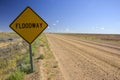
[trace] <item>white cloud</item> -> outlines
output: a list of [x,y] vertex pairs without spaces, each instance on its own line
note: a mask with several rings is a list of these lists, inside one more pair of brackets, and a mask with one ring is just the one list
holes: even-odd
[[106,28],[102,27],[95,27],[96,30],[104,30]]
[[50,29],[49,25],[48,28],[49,29]]
[[59,23],[59,20],[56,20],[56,23]]
[[57,24],[53,23],[54,26]]
[[106,28],[99,28],[103,30]]
[[59,20],[57,20],[51,25],[56,26],[59,22]]
[[95,27],[97,29],[100,27]]

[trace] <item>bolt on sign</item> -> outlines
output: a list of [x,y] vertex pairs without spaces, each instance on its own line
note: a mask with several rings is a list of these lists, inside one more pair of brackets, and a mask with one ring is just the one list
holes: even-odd
[[45,30],[48,25],[39,15],[36,15],[38,14],[29,7],[28,7],[24,10],[23,11],[10,25],[11,30],[12,29],[18,34],[25,40],[30,44]]

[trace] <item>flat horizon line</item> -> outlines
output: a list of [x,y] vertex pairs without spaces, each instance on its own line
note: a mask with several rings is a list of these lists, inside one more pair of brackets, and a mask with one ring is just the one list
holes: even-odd
[[[92,33],[83,32],[85,33],[81,32],[48,32],[44,31],[46,32],[42,32],[45,33],[58,34],[111,34],[112,36],[112,34],[116,35],[120,35],[120,33],[96,33],[92,32],[94,33],[90,32]],[[11,31],[0,31],[0,33],[11,33],[11,32],[15,33],[17,32]]]

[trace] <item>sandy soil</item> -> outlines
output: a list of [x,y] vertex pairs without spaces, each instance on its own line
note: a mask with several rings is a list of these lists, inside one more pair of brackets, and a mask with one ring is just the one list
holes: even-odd
[[52,50],[59,64],[59,66],[63,75],[64,75],[65,80],[120,80],[120,48],[109,44],[97,43],[86,41],[79,40],[75,38],[70,37],[62,35],[52,34],[46,34],[48,41],[50,45],[51,50]]
[[5,42],[7,43],[0,43],[0,47],[3,47],[8,45],[10,43]]

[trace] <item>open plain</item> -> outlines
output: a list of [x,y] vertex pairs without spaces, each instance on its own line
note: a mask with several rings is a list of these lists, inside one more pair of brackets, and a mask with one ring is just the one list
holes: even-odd
[[[36,64],[37,65],[36,70],[41,75],[36,74],[36,72],[31,75],[31,74],[26,77],[25,76],[25,80],[31,79],[32,80],[35,75],[36,80],[46,80],[120,80],[120,35],[112,34],[78,34],[70,33],[72,34],[48,33],[43,34],[45,35],[41,35],[38,40],[33,44],[37,44],[39,46],[33,46],[33,53],[37,53],[38,57],[34,59],[34,64]],[[28,64],[26,65],[29,65],[29,60],[25,54],[29,54],[27,52],[27,46],[29,45],[18,36],[14,33],[1,33],[0,38],[0,80],[3,80],[11,74],[11,72],[17,71],[17,68],[20,67],[20,63],[25,65],[23,60],[26,56],[25,62],[25,64],[27,59]],[[43,55],[42,59],[39,59],[39,55]],[[40,65],[38,65],[39,60],[40,61]]]

